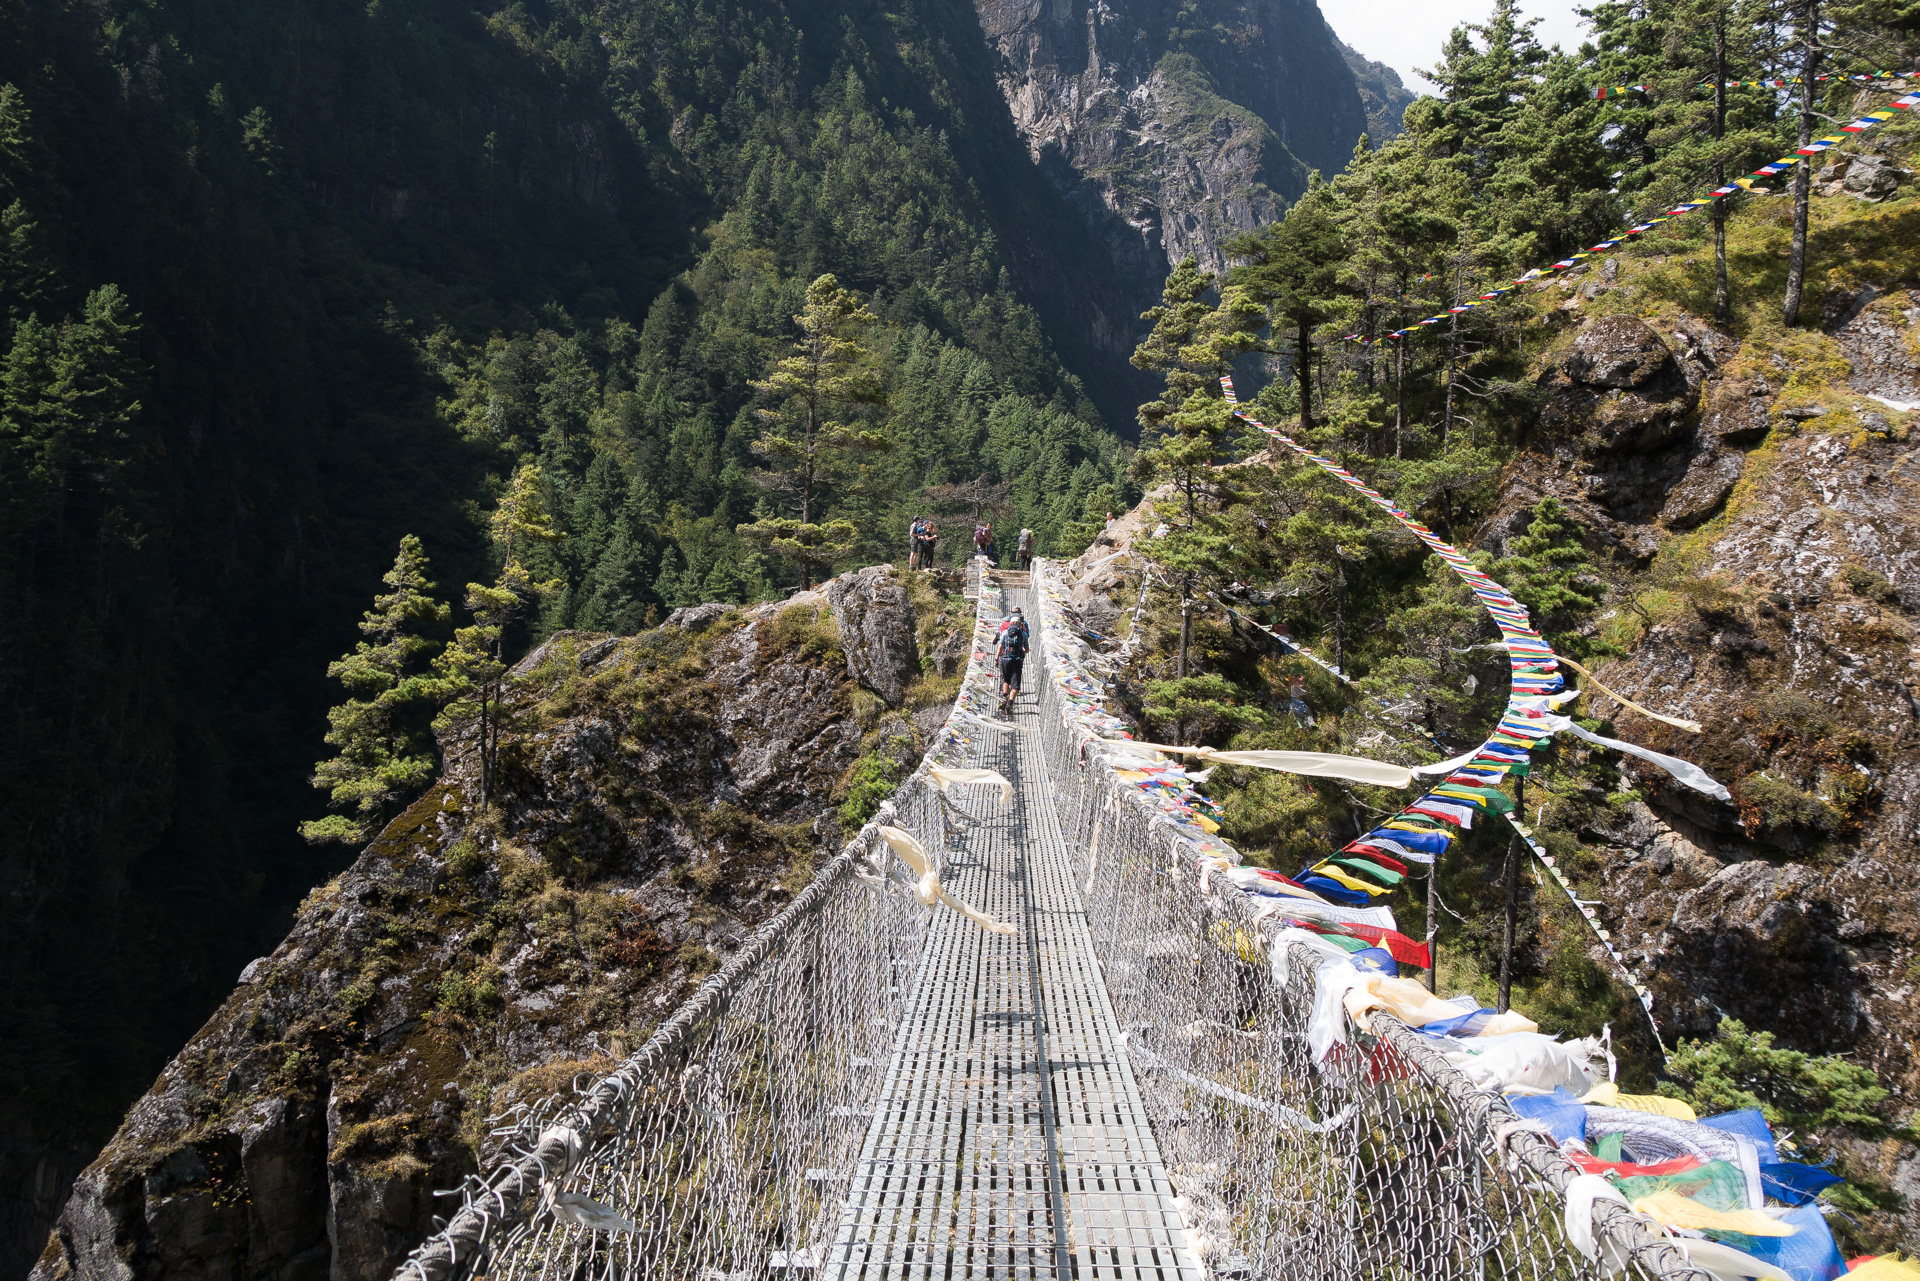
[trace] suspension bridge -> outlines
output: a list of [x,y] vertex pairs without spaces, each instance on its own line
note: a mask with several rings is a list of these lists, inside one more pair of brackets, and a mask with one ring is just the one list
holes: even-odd
[[[1558,1279],[1615,1275],[1708,1281],[1683,1251],[1620,1203],[1567,1197],[1578,1172],[1497,1094],[1474,1087],[1420,1035],[1380,1013],[1321,1062],[1308,1050],[1315,954],[1273,939],[1272,912],[1212,871],[1128,782],[1060,695],[1055,631],[1037,626],[1026,696],[1008,719],[993,713],[992,635],[1005,609],[1060,599],[1059,567],[1038,561],[1031,581],[974,563],[975,653],[952,713],[919,768],[868,826],[615,1071],[495,1121],[498,1164],[461,1188],[445,1225],[406,1259],[395,1281],[546,1277],[750,1281],[757,1278],[1253,1278]],[[993,771],[999,784],[956,786],[966,770]]]

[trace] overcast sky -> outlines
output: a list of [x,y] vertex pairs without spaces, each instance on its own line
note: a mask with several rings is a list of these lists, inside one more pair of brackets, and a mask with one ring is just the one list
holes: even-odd
[[[1341,39],[1368,58],[1392,66],[1411,90],[1418,92],[1433,88],[1414,72],[1415,67],[1431,67],[1452,27],[1467,22],[1484,21],[1492,9],[1491,0],[1320,0],[1321,11]],[[1584,31],[1574,11],[1579,0],[1526,0],[1521,9],[1528,16],[1544,19],[1535,32],[1544,45],[1558,43],[1570,52],[1580,44]]]

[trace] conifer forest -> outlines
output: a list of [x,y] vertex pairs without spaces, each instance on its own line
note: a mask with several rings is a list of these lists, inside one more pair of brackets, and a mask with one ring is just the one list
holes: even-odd
[[[1719,1107],[1761,1106],[1843,1173],[1849,1254],[1920,1251],[1920,880],[1920,679],[1912,657],[1920,593],[1920,109],[1889,111],[1920,62],[1915,0],[1593,0],[1578,46],[1544,43],[1518,0],[1488,0],[1422,63],[1424,92],[1337,40],[1313,0],[1072,0],[1038,17],[997,0],[475,0],[0,0],[0,1274],[61,1277],[62,1213],[84,1169],[148,1169],[239,1115],[207,1075],[171,1148],[120,1123],[159,1077],[225,1053],[201,1027],[365,850],[455,777],[476,814],[519,804],[539,734],[607,691],[531,693],[525,658],[553,638],[673,636],[891,564],[907,582],[922,670],[889,697],[842,691],[848,753],[764,813],[634,787],[593,804],[691,831],[683,848],[762,848],[774,905],[889,795],[958,685],[942,650],[981,523],[1007,565],[1023,529],[1040,557],[1067,562],[1123,527],[1154,570],[1128,579],[1110,625],[1138,638],[1114,695],[1148,741],[1435,760],[1485,735],[1509,692],[1475,597],[1403,529],[1247,425],[1252,416],[1364,479],[1513,593],[1557,651],[1648,706],[1687,705],[1696,736],[1590,698],[1576,723],[1694,761],[1733,790],[1717,807],[1614,755],[1553,747],[1524,782],[1525,816],[1652,992],[1664,1042],[1557,888],[1507,872],[1504,828],[1440,875],[1440,977],[1586,1035],[1610,1024],[1627,1086]],[[259,1073],[325,1114],[328,1179],[413,1180],[389,1238],[274,1263],[276,1277],[385,1277],[473,1158],[481,1108],[417,1151],[385,1131],[348,1027],[413,955],[399,915],[359,995],[288,1017]],[[585,955],[644,956],[675,1000],[715,964],[660,920],[642,930],[599,890],[611,866],[562,814],[523,870],[495,869],[529,914],[567,917]],[[1383,788],[1225,768],[1212,781],[1220,832],[1253,862],[1289,873],[1401,805]],[[618,692],[617,732],[705,762],[724,721],[694,657],[665,658]],[[427,981],[447,1036],[502,1020],[500,954]],[[126,1276],[267,1276],[266,1266],[181,1262],[157,1228]],[[840,653],[829,623],[779,623],[785,654]],[[1886,117],[1774,175],[1754,172],[1874,111]],[[491,1091],[526,1066],[510,1045],[470,1067]],[[929,573],[907,575],[910,525],[937,521]]]

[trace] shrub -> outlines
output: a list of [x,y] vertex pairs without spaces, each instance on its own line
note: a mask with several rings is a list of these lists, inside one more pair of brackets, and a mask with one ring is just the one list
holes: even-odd
[[1859,566],[1848,566],[1841,571],[1839,577],[1844,584],[1857,595],[1886,604],[1898,603],[1898,593],[1882,574]]
[[899,759],[899,746],[903,740],[895,738],[855,763],[846,778],[846,795],[837,815],[844,831],[852,832],[865,824],[877,811],[880,805],[897,791],[904,771]]
[[1760,1108],[1770,1123],[1805,1130],[1840,1124],[1875,1133],[1885,1128],[1878,1110],[1888,1095],[1871,1069],[1834,1056],[1818,1056],[1775,1046],[1772,1032],[1750,1033],[1741,1021],[1724,1017],[1712,1042],[1693,1041],[1682,1044],[1669,1061],[1668,1071],[1676,1080],[1660,1085],[1660,1093],[1689,1102],[1701,1116],[1754,1107]]

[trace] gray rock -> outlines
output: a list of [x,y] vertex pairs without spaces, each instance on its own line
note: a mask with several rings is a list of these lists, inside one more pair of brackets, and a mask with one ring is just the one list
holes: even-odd
[[1882,156],[1866,154],[1855,157],[1840,183],[1846,194],[1870,202],[1882,202],[1897,189],[1900,172]]
[[680,629],[690,633],[703,632],[722,616],[738,607],[720,602],[709,602],[677,608],[668,616],[663,625]]
[[[248,1187],[249,1270],[274,1271],[326,1244],[325,1206],[327,1182],[324,1125],[316,1108],[276,1096],[261,1101],[252,1110],[240,1134],[241,1165]],[[317,1267],[304,1269],[310,1275],[325,1276],[324,1252]]]
[[1732,492],[1743,470],[1745,457],[1738,453],[1704,455],[1698,459],[1682,481],[1669,494],[1660,516],[1672,528],[1689,528],[1702,522],[1718,511]]
[[1564,363],[1565,372],[1573,381],[1587,386],[1615,389],[1636,389],[1644,386],[1673,365],[1673,354],[1663,339],[1648,324],[1633,316],[1618,315],[1599,318],[1584,327],[1574,341],[1573,350]]
[[[1081,212],[1099,252],[1115,266],[1132,305],[1122,313],[1089,289],[1075,299],[1102,347],[1119,352],[1132,345],[1137,312],[1153,302],[1170,266],[1192,253],[1204,269],[1219,272],[1228,265],[1222,246],[1234,235],[1273,220],[1304,187],[1309,169],[1338,172],[1369,117],[1343,50],[1310,0],[1273,0],[1211,12],[1196,20],[1230,37],[1167,41],[1171,10],[1136,0],[974,0],[980,27],[991,49],[1010,114],[1036,164]],[[1405,101],[1380,104],[1382,116],[1397,122]],[[1375,145],[1392,135],[1374,130]]]
[[926,657],[935,675],[949,678],[963,670],[970,657],[971,649],[971,629],[964,626],[954,626],[934,640]]
[[1883,298],[1852,313],[1831,334],[1852,367],[1848,385],[1856,392],[1903,404],[1920,403],[1920,362],[1916,361],[1908,344],[1914,323],[1920,320],[1920,292],[1909,291],[1902,297]]
[[1762,442],[1770,430],[1770,422],[1764,405],[1752,397],[1728,397],[1710,408],[1701,423],[1700,434],[1709,440],[1717,438],[1724,446],[1747,447]]
[[915,638],[915,619],[905,586],[896,579],[890,566],[878,565],[836,578],[824,589],[840,633],[850,676],[892,706],[899,706],[907,684],[919,674],[919,659]]

